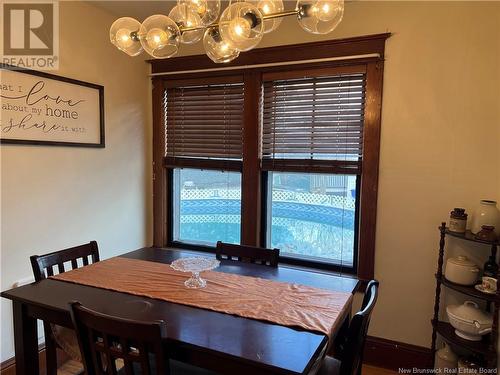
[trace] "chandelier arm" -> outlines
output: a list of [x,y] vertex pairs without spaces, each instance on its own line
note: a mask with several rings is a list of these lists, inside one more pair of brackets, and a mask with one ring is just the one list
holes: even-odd
[[[296,15],[300,12],[297,10],[289,10],[291,11],[286,11],[274,13],[267,14],[262,16],[262,19],[265,20],[279,18]],[[220,22],[205,26],[184,27],[179,27],[181,33],[190,31],[201,30],[218,27],[220,24]]]

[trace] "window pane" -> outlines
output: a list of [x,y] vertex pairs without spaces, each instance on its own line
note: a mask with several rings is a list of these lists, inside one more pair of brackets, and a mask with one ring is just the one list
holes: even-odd
[[194,169],[174,169],[173,196],[173,216],[174,230],[173,237],[174,241],[212,245],[219,241],[240,244],[241,204],[241,173],[202,170]]
[[355,235],[356,175],[344,175],[270,172],[269,176],[268,229],[268,243],[271,247],[280,249],[282,255],[315,259],[349,266],[353,265]]

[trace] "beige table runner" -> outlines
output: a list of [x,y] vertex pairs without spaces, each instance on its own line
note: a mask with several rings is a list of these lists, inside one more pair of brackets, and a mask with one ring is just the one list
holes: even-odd
[[127,293],[216,311],[269,322],[285,326],[298,327],[311,331],[320,332],[330,336],[340,323],[339,319],[350,306],[352,294],[344,292],[338,292],[301,285],[274,281],[265,279],[213,271],[202,272],[200,276],[207,281],[207,287],[200,289],[189,289],[184,286],[184,282],[191,274],[175,271],[167,264],[120,257],[116,257],[51,277],[54,279]]

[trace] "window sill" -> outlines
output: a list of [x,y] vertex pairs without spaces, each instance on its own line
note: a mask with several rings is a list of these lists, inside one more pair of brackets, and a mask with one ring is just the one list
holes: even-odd
[[[338,276],[355,279],[358,279],[354,272],[341,271],[342,267],[337,265],[321,263],[320,265],[326,266],[328,267],[317,267],[306,264],[297,264],[304,261],[300,259],[287,257],[280,257],[280,267],[282,267],[300,270],[317,273],[334,276]],[[215,248],[207,246],[194,245],[183,243],[173,242],[170,246],[166,246],[165,249],[190,253],[200,256],[207,256],[207,254],[215,254]],[[343,269],[352,270],[352,268],[345,267]],[[359,290],[359,284],[358,286],[358,292]]]

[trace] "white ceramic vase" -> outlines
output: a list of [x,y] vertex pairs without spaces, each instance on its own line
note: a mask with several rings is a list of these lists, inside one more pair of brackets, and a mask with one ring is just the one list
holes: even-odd
[[490,225],[495,227],[495,232],[500,234],[500,228],[498,228],[499,220],[499,212],[496,205],[497,203],[496,201],[488,200],[481,200],[479,206],[475,211],[473,215],[472,225],[471,230],[472,233],[477,234],[481,229],[482,225]]
[[445,342],[444,347],[437,351],[436,354],[435,369],[441,371],[438,373],[442,374],[451,373],[450,369],[451,370],[456,370],[458,362],[458,357],[451,349]]

